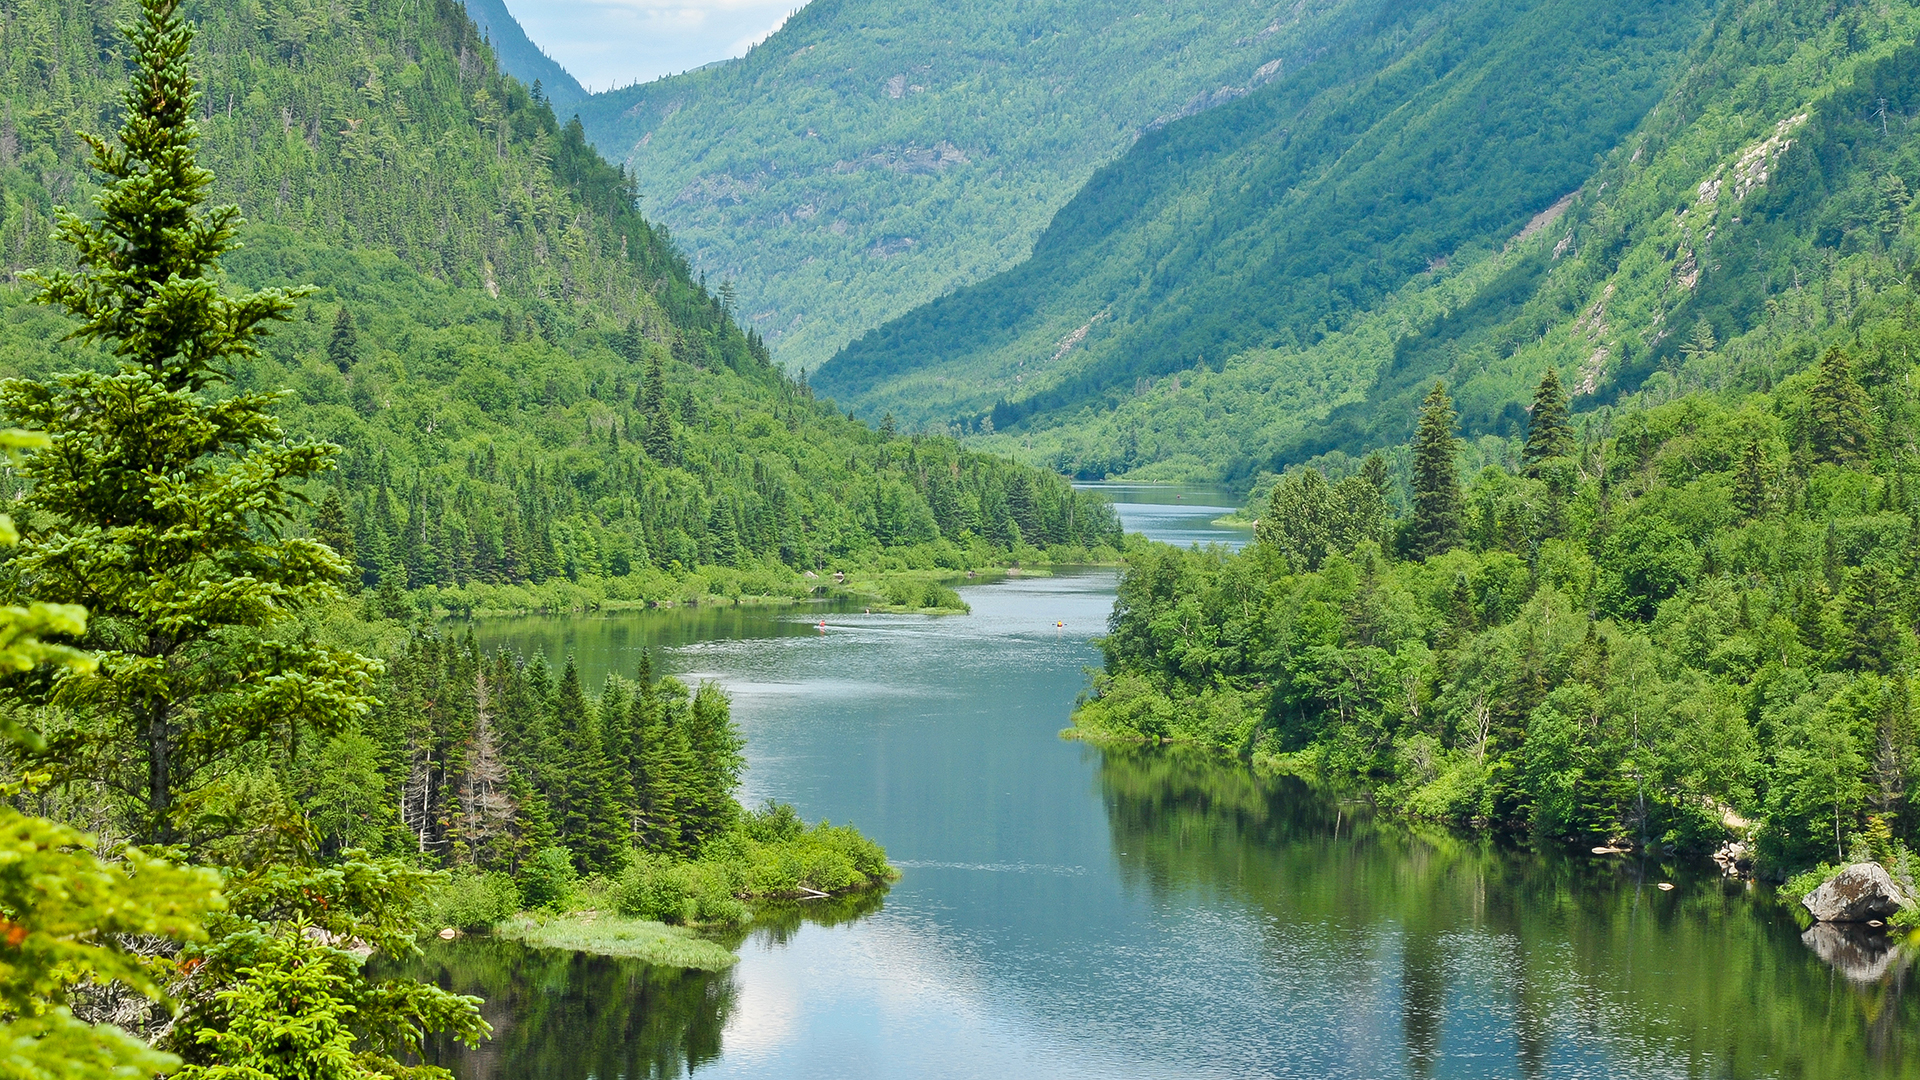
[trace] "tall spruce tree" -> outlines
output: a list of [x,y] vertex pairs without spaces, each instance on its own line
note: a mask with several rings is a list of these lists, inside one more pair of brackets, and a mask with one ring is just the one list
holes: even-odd
[[338,308],[326,350],[329,361],[343,374],[349,372],[358,359],[358,342],[356,325],[349,309],[343,305]]
[[1410,540],[1411,553],[1422,558],[1444,552],[1457,543],[1461,533],[1464,501],[1456,461],[1458,443],[1455,433],[1456,415],[1443,383],[1436,381],[1422,405],[1413,445],[1412,493],[1413,507]]
[[6,574],[13,595],[35,595],[92,609],[82,642],[95,652],[98,666],[51,682],[12,682],[3,691],[14,705],[63,705],[38,757],[57,779],[85,781],[113,794],[126,829],[143,840],[181,844],[196,859],[222,851],[207,841],[240,827],[256,830],[248,866],[229,870],[226,912],[209,921],[210,940],[193,954],[187,1007],[170,1046],[189,1061],[182,1077],[335,1080],[399,1073],[428,1031],[448,1031],[470,1043],[487,1032],[474,1000],[411,981],[368,978],[361,957],[333,943],[365,942],[392,960],[412,951],[424,872],[348,853],[342,866],[317,867],[307,824],[289,800],[241,823],[190,814],[231,774],[267,766],[303,733],[336,733],[366,712],[375,662],[283,628],[307,606],[335,595],[345,564],[321,542],[280,537],[295,501],[287,486],[330,468],[334,447],[286,440],[269,410],[274,394],[221,391],[273,321],[287,318],[296,294],[279,290],[224,295],[216,279],[217,260],[236,245],[237,208],[202,209],[213,176],[196,164],[190,29],[174,0],[143,0],[127,33],[135,59],[118,144],[86,135],[93,166],[106,178],[91,219],[63,210],[56,235],[75,248],[75,269],[38,275],[39,298],[80,320],[72,338],[108,347],[119,369],[0,383],[0,412],[46,432],[50,448],[28,463],[27,530]]
[[1758,439],[1750,439],[1743,453],[1741,463],[1735,478],[1734,502],[1744,517],[1750,519],[1760,516],[1765,510],[1769,499],[1765,455]]
[[1576,446],[1574,432],[1569,417],[1568,399],[1555,369],[1548,366],[1537,387],[1529,420],[1527,439],[1522,452],[1522,461],[1530,475],[1537,475],[1542,461],[1572,455]]
[[672,463],[674,456],[674,422],[668,403],[663,365],[656,354],[650,361],[641,394],[641,413],[646,425],[642,445],[648,456],[657,463],[667,465]]
[[1868,396],[1853,375],[1850,358],[1840,346],[1832,346],[1823,356],[1814,381],[1808,392],[1809,405],[1807,438],[1815,460],[1826,463],[1847,464],[1867,454],[1870,438]]
[[[111,1024],[88,1024],[67,1009],[70,991],[78,985],[115,983],[150,1001],[162,1001],[169,964],[165,957],[119,947],[129,937],[176,945],[204,937],[203,919],[216,905],[219,876],[208,870],[176,867],[134,848],[104,858],[98,840],[68,826],[0,804],[0,907],[9,923],[8,954],[0,984],[0,1041],[7,1047],[4,1075],[59,1080],[166,1073],[180,1061]],[[84,652],[45,641],[43,635],[75,636],[85,633],[85,611],[78,607],[32,602],[0,609],[0,671],[90,671],[95,660]],[[19,450],[46,445],[44,437],[18,431],[0,431],[0,451],[17,464]],[[36,736],[0,719],[0,742],[30,753],[38,747]],[[0,546],[13,547],[19,537],[10,517],[0,513]]]
[[617,868],[624,838],[620,810],[613,797],[612,768],[606,756],[600,726],[587,701],[575,661],[570,657],[553,695],[553,730],[557,748],[552,773],[552,807],[561,835],[574,854],[577,868],[588,873]]
[[40,300],[80,319],[73,338],[106,346],[120,362],[117,371],[0,382],[0,411],[17,423],[47,431],[52,447],[29,462],[25,537],[9,571],[16,590],[86,607],[93,613],[85,643],[100,655],[97,672],[56,682],[54,697],[78,720],[54,735],[47,760],[60,778],[95,781],[131,799],[129,828],[141,840],[168,844],[182,838],[180,807],[245,747],[301,729],[330,733],[364,713],[375,662],[301,637],[262,633],[332,595],[347,568],[337,553],[315,540],[279,536],[297,502],[288,487],[332,468],[335,446],[286,439],[270,410],[276,394],[252,392],[208,394],[254,355],[269,323],[289,317],[297,291],[273,289],[226,295],[216,281],[218,258],[235,247],[236,207],[202,208],[213,176],[195,162],[194,90],[187,60],[192,35],[174,0],[145,0],[130,33],[136,59],[118,145],[89,134],[93,166],[106,178],[91,218],[63,210],[56,234],[75,249],[76,269],[36,275]]

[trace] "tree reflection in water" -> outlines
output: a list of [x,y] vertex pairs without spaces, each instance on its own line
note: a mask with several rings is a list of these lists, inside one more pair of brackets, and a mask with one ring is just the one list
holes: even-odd
[[[1462,1009],[1493,1009],[1506,1029],[1516,1074],[1531,1078],[1573,1069],[1574,1041],[1605,1043],[1611,1067],[1705,1076],[1920,1077],[1920,996],[1905,992],[1916,949],[1896,939],[1852,931],[1808,934],[1764,886],[1722,879],[1706,858],[1639,862],[1449,830],[1376,815],[1370,802],[1289,776],[1261,777],[1242,765],[1176,749],[1102,750],[1100,782],[1120,869],[1129,886],[1177,908],[1194,893],[1228,896],[1265,917],[1274,980],[1286,981],[1289,955],[1303,945],[1346,952],[1352,983],[1323,989],[1353,1000],[1398,999],[1405,1074],[1433,1077],[1497,1068],[1485,1059],[1492,1030],[1469,1043]],[[1389,983],[1374,986],[1365,960],[1385,953]],[[1503,1001],[1468,1000],[1488,985],[1499,986]]]
[[[483,1014],[494,1030],[492,1039],[475,1049],[441,1041],[429,1047],[427,1062],[450,1068],[460,1080],[583,1080],[590,1078],[667,1078],[684,1076],[721,1055],[722,1037],[738,994],[732,971],[713,973],[653,966],[637,961],[534,948],[512,941],[476,937],[449,942],[432,941],[410,974],[485,1000]],[[875,912],[884,904],[885,890],[811,902],[765,905],[752,928],[722,940],[736,949],[748,939],[782,945],[806,922],[835,926]]]

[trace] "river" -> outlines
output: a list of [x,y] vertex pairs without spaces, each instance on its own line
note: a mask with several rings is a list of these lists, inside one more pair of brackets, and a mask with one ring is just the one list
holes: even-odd
[[[1839,941],[1838,968],[1822,959],[1762,889],[1720,879],[1708,864],[1656,865],[1518,846],[1381,818],[1365,802],[1176,751],[1102,750],[1060,738],[1113,601],[1114,572],[1090,570],[964,587],[971,616],[878,616],[771,609],[672,611],[480,623],[481,641],[576,658],[593,686],[611,669],[629,673],[643,645],[683,680],[715,679],[732,695],[751,761],[744,798],[791,801],[806,817],[853,823],[885,845],[905,876],[882,898],[786,913],[744,936],[737,967],[719,974],[686,973],[481,940],[432,945],[426,967],[453,987],[487,996],[497,1038],[478,1050],[439,1049],[461,1080],[609,1080],[650,1076],[749,1077],[1920,1077],[1920,1007],[1904,994],[1908,954]],[[1111,489],[1130,528],[1164,538],[1242,543],[1249,533],[1212,527],[1225,502],[1206,489]]]

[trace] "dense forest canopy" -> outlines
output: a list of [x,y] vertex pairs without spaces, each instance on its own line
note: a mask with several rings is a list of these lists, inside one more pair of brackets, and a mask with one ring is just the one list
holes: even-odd
[[[1920,517],[1912,442],[1920,412],[1911,384],[1920,350],[1920,303],[1910,282],[1871,297],[1852,328],[1800,334],[1786,347],[1818,349],[1819,363],[1764,390],[1697,391],[1672,401],[1649,391],[1570,427],[1557,378],[1542,379],[1528,436],[1503,462],[1461,477],[1452,401],[1437,385],[1422,407],[1406,514],[1382,513],[1396,495],[1382,456],[1335,485],[1312,466],[1290,471],[1270,493],[1255,543],[1242,554],[1144,547],[1132,558],[1104,645],[1106,668],[1077,721],[1088,733],[1195,741],[1240,754],[1291,757],[1378,785],[1414,814],[1594,842],[1700,849],[1755,836],[1769,871],[1871,856],[1896,860],[1915,837],[1920,734],[1913,725]],[[1767,384],[1772,357],[1700,351],[1680,373],[1720,372],[1733,386]]]

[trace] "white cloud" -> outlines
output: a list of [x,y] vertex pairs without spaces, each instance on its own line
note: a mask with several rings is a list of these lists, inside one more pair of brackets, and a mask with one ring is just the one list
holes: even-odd
[[778,29],[803,0],[507,0],[508,8],[534,41],[592,91],[649,80],[740,55]]

